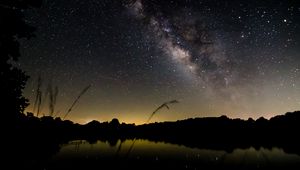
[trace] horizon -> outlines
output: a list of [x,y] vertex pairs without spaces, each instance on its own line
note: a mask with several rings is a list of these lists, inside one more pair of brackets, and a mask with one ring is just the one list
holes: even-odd
[[[117,119],[121,125],[122,123],[129,124],[133,124],[137,126],[139,125],[143,125],[155,123],[161,123],[170,122],[183,121],[191,119],[195,119],[210,118],[219,118],[223,116],[227,116],[225,117],[231,120],[237,119],[241,120],[246,121],[250,119],[252,119],[255,121],[256,121],[261,118],[268,120],[277,116],[283,116],[287,114],[288,113],[300,112],[300,110],[294,110],[296,111],[291,111],[280,114],[275,115],[270,117],[263,117],[263,116],[255,118],[251,117],[246,118],[234,117],[229,117],[224,114],[223,115],[215,116],[194,117],[185,118],[183,119],[169,120],[155,121],[147,122],[145,121],[140,123],[130,122],[125,122],[116,117],[115,117],[110,120],[105,120],[91,119],[87,119],[87,121],[83,122],[75,122],[69,119],[63,119],[60,117],[53,117],[55,120],[55,118],[59,118],[64,121],[65,120],[71,121],[76,124],[84,125],[89,123],[93,121],[96,121],[100,123],[110,122],[114,119]],[[48,115],[42,115],[44,116],[40,116],[37,118],[41,118],[45,116],[50,116]]]

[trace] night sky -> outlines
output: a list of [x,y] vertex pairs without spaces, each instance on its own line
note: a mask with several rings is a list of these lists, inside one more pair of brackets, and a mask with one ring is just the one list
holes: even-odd
[[28,82],[24,94],[29,100],[31,104],[26,110],[32,112],[35,99],[38,75],[43,80],[42,115],[49,115],[48,99],[44,97],[48,83],[58,87],[59,91],[54,113],[58,116],[64,116],[74,100],[86,86],[91,85],[90,89],[80,98],[67,118],[75,122],[85,123],[95,119],[99,121],[109,121],[113,118],[117,118],[122,122],[139,124],[144,123],[157,106],[164,102],[176,99],[181,103],[170,105],[169,111],[165,108],[161,110],[153,117],[152,122],[159,121],[171,121],[188,118],[226,115],[232,118],[258,118],[262,116],[269,118],[275,115],[300,109],[300,5],[297,0],[275,1],[267,1],[255,0],[249,1],[227,0],[176,0],[172,1],[152,0],[74,0],[70,1],[54,0],[44,0],[41,9],[28,9],[25,13],[27,23],[36,27],[36,37],[29,40],[21,40],[21,51],[20,66],[31,77]]

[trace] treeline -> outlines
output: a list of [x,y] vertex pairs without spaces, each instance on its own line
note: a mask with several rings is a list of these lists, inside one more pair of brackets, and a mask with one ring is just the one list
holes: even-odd
[[220,149],[230,151],[235,148],[262,147],[268,148],[277,147],[284,148],[285,151],[294,152],[300,154],[298,134],[298,130],[300,127],[300,111],[296,111],[273,117],[269,120],[262,117],[256,120],[249,118],[248,120],[236,119],[231,119],[225,116],[217,117],[196,118],[176,121],[177,122],[168,122],[154,123],[139,125],[119,123],[118,119],[114,119],[110,122],[99,122],[95,120],[83,125],[77,124],[67,120],[63,120],[47,116],[39,118],[33,116],[33,114],[23,115],[20,117],[17,128],[17,132],[20,138],[24,137],[39,140],[39,139],[54,140],[58,142],[80,139],[87,140],[92,143],[98,140],[106,140],[112,145],[116,145],[118,140],[124,141],[126,139],[147,139],[153,141],[161,141],[193,147],[215,149]]

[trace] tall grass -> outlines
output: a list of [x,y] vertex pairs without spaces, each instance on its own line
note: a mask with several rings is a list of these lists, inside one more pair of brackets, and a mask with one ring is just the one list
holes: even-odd
[[56,101],[58,94],[58,88],[59,87],[55,86],[54,90],[51,82],[50,84],[49,82],[47,90],[49,97],[49,116],[52,116],[52,118],[54,113],[56,102]]
[[79,94],[72,104],[63,118],[63,121],[65,119],[72,110],[76,103],[78,102],[82,95],[84,95],[91,86],[92,85],[89,85],[83,89]]
[[[48,100],[49,116],[54,117],[55,117],[60,114],[60,111],[56,111],[55,113],[55,107],[57,102],[57,98],[59,91],[57,86],[56,85],[53,89],[52,81],[50,81],[48,85],[44,96],[41,94],[43,94],[41,89],[42,87],[42,79],[40,75],[39,74],[37,82],[37,86],[35,96],[35,98],[33,110],[34,114],[36,111],[36,115],[37,117],[39,116],[42,109],[43,103]],[[83,89],[75,99],[71,106],[70,107],[67,111],[63,118],[64,119],[65,119],[79,100],[87,91],[91,86],[92,85],[89,85]]]
[[146,122],[147,124],[155,114],[160,110],[165,107],[168,109],[169,109],[168,103],[169,104],[171,104],[180,103],[176,100],[171,100],[173,101],[169,101],[164,103],[154,110]]
[[40,111],[42,103],[42,90],[41,92],[42,80],[40,75],[38,78],[37,84],[36,95],[34,105],[33,112],[35,112],[37,108],[37,112],[36,115],[39,116]]

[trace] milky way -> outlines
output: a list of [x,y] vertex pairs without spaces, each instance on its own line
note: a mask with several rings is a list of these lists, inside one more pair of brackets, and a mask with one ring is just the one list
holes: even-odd
[[234,68],[231,67],[234,63],[233,59],[228,58],[225,49],[222,49],[222,43],[214,34],[216,30],[210,27],[208,21],[204,19],[205,17],[189,8],[181,8],[177,9],[176,13],[164,14],[159,10],[147,13],[141,0],[129,3],[127,6],[129,13],[146,24],[152,35],[154,36],[157,43],[157,47],[161,49],[174,61],[180,66],[184,67],[185,71],[187,71],[189,76],[192,76],[198,87],[204,87],[211,88],[206,91],[212,92],[216,95],[224,95],[224,91],[232,96],[236,96],[237,89],[234,91],[226,89],[229,86],[234,86],[238,78]]
[[[211,0],[104,0],[69,1],[53,0],[44,2],[41,8],[24,11],[25,22],[36,27],[36,37],[29,40],[21,40],[20,46],[22,55],[18,64],[31,77],[27,84],[24,94],[29,99],[31,104],[26,111],[33,111],[37,89],[37,79],[40,74],[43,81],[41,91],[44,95],[47,91],[47,85],[52,81],[53,87],[57,86],[59,91],[54,112],[60,116],[66,113],[69,107],[83,88],[91,84],[91,87],[74,108],[68,118],[77,122],[83,123],[95,119],[102,121],[108,121],[115,117],[122,121],[136,123],[143,123],[152,111],[162,103],[176,98],[180,103],[169,110],[164,110],[151,121],[179,120],[192,117],[217,116],[224,114],[230,117],[246,118],[250,117],[257,118],[261,116],[269,117],[289,111],[299,110],[300,106],[300,25],[300,6],[294,1],[281,1],[277,3],[273,1]],[[52,112],[47,105],[49,98],[42,98],[41,115],[46,115]]]

